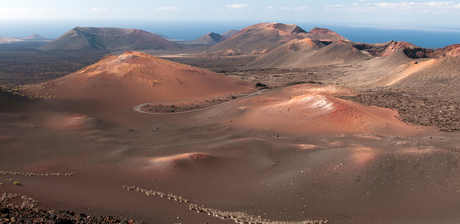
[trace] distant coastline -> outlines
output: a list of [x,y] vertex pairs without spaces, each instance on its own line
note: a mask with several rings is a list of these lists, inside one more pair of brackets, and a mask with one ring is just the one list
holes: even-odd
[[[59,21],[45,22],[10,21],[7,23],[0,23],[0,36],[21,38],[28,36],[32,33],[37,33],[48,38],[56,38],[76,26],[110,27],[142,29],[149,32],[162,34],[170,38],[191,41],[207,33],[211,32],[222,33],[232,29],[240,30],[250,25],[264,21],[237,21],[233,22],[225,21],[189,21],[185,22],[181,21],[71,21],[57,22]],[[285,22],[288,23],[294,23],[307,30],[317,27],[327,28],[333,30],[348,39],[355,42],[372,43],[384,43],[392,40],[399,41],[407,41],[420,47],[429,48],[441,48],[450,45],[460,43],[460,34],[459,30],[453,29],[435,29],[431,30],[413,29],[389,28],[349,26],[341,25],[332,25],[310,22]]]

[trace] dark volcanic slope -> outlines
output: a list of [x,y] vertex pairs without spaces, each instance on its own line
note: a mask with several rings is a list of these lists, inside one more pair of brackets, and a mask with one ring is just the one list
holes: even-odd
[[13,89],[5,87],[0,87],[0,113],[8,112],[13,111],[29,102],[30,101],[26,98],[17,93],[17,89]]
[[422,48],[412,44],[408,42],[400,41],[389,41],[391,42],[376,44],[370,44],[358,43],[354,44],[355,48],[369,52],[370,55],[374,56],[383,57],[388,56],[392,54],[400,49],[402,49],[407,56],[411,58],[422,58],[429,57],[426,55],[432,52],[432,50]]
[[163,38],[151,33],[142,30],[134,29],[108,28],[80,27],[76,27],[49,43],[37,49],[40,50],[128,50],[151,49],[180,49],[180,46]]
[[204,35],[191,42],[191,44],[195,44],[210,45],[215,45],[225,40],[227,38],[219,34],[212,32],[209,33]]

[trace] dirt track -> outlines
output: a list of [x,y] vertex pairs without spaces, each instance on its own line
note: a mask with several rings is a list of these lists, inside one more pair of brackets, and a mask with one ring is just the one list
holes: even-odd
[[213,107],[234,101],[243,99],[260,94],[266,90],[262,90],[249,94],[240,94],[234,95],[209,98],[189,100],[171,101],[152,102],[139,105],[133,108],[133,110],[141,113],[158,114],[172,114],[185,113],[204,110],[209,109]]

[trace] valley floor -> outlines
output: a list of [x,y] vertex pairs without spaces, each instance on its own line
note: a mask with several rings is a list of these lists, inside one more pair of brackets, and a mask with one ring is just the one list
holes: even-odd
[[[113,220],[134,220],[153,223],[262,223],[454,223],[460,219],[460,157],[458,123],[458,103],[449,96],[425,96],[422,90],[413,91],[384,88],[348,88],[353,82],[343,82],[345,76],[358,67],[327,66],[302,69],[239,70],[240,65],[253,61],[253,57],[220,58],[207,65],[203,59],[180,57],[172,60],[208,68],[245,81],[264,84],[271,88],[255,96],[194,112],[179,114],[163,109],[158,111],[172,113],[155,114],[140,113],[131,109],[107,109],[90,100],[82,102],[53,99],[39,99],[31,103],[13,105],[0,113],[0,192],[21,195],[4,201],[20,204],[22,195],[35,199],[27,202],[46,210],[71,210],[75,213],[46,213],[45,216],[73,217],[83,214],[82,222],[91,217],[107,216],[107,223]],[[21,209],[9,207],[4,204],[0,208],[0,216]],[[419,102],[427,103],[427,107],[417,108]]]

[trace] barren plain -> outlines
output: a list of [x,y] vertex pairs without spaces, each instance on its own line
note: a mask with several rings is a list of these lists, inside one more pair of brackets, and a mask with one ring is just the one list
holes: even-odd
[[[222,223],[455,223],[460,217],[460,154],[459,115],[456,56],[445,56],[410,58],[402,50],[421,52],[411,46],[388,43],[384,50],[359,50],[332,32],[316,29],[308,33],[293,26],[268,25],[262,24],[242,31],[226,41],[243,37],[248,29],[251,34],[277,32],[285,41],[272,51],[281,57],[281,51],[299,57],[302,46],[293,47],[293,38],[320,38],[324,45],[311,48],[307,58],[314,54],[325,62],[306,66],[284,66],[270,62],[271,56],[256,49],[244,55],[215,55],[228,51],[217,45],[216,52],[208,48],[204,54],[196,55],[192,50],[172,51],[119,52],[103,57],[101,52],[93,51],[91,57],[85,56],[88,63],[59,77],[26,75],[18,81],[3,78],[0,101],[0,193],[4,193],[0,216],[5,223],[23,220],[43,220],[76,222]],[[352,61],[337,61],[337,55],[356,55]],[[272,64],[262,68],[257,64]],[[48,67],[46,62],[36,66]],[[100,57],[89,64],[92,57]]]

